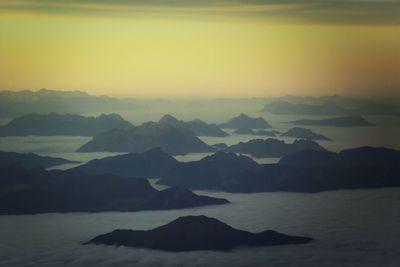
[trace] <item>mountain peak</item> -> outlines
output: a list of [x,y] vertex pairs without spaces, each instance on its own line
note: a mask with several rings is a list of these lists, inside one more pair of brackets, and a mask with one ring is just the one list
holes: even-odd
[[166,114],[158,121],[161,123],[175,123],[180,122],[179,120],[170,114]]

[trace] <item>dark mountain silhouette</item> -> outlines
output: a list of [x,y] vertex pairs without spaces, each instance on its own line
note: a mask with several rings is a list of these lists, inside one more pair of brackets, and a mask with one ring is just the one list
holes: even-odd
[[121,128],[128,129],[134,126],[117,114],[109,114],[107,115],[103,114],[98,117],[86,117],[79,115],[68,114],[62,115],[55,113],[44,114],[32,113],[14,119],[4,126],[0,126],[0,136],[23,136],[32,135],[47,136],[62,135],[69,136],[67,135],[78,136],[90,136],[116,128]]
[[306,149],[311,149],[315,150],[326,151],[324,148],[317,143],[309,139],[305,140],[296,140],[291,144],[285,142],[277,139],[267,138],[269,139],[254,139],[247,142],[241,142],[237,144],[229,146],[225,151],[231,152],[247,154],[251,155],[255,157],[282,157],[292,153]]
[[207,136],[220,137],[224,137],[229,135],[218,127],[217,125],[213,124],[208,124],[198,119],[186,122],[177,119],[171,115],[167,114],[162,117],[159,121],[159,123],[169,124],[170,125],[175,127],[188,129],[192,131],[198,136]]
[[132,153],[99,159],[92,160],[85,164],[75,168],[83,171],[88,174],[92,175],[97,174],[108,174],[106,173],[127,177],[141,177],[152,178],[159,177],[173,166],[179,162],[176,159],[163,151],[159,148],[155,148],[142,153]]
[[0,167],[9,165],[14,164],[18,164],[23,167],[28,169],[40,166],[44,168],[52,167],[57,165],[69,163],[76,163],[76,162],[60,158],[44,156],[40,156],[32,153],[24,153],[8,152],[0,151]]
[[[210,156],[206,162],[196,161],[198,162],[181,163],[177,165],[163,176],[157,183],[169,185],[183,185],[191,189],[214,190],[233,192],[272,192],[277,191],[300,192],[307,192],[311,193],[331,190],[392,187],[400,187],[400,151],[384,148],[363,147],[351,149],[336,153],[308,149],[291,154],[281,159],[278,164],[257,164],[244,156],[237,156],[234,160],[228,159],[234,156],[222,153],[217,157]],[[215,160],[218,158],[225,158],[225,160]]]
[[62,171],[46,171],[41,168],[27,170],[16,165],[8,165],[0,168],[2,175],[0,179],[0,214],[26,214],[56,212],[87,212],[110,211],[134,211],[154,209],[166,209],[185,208],[197,206],[229,203],[227,200],[197,195],[181,187],[170,188],[162,191],[155,190],[145,178],[123,177],[111,175],[102,175],[90,176],[76,170]]
[[298,125],[319,126],[345,127],[355,127],[366,126],[370,126],[375,125],[365,120],[363,117],[359,116],[347,116],[345,117],[341,117],[325,119],[313,120],[308,119],[292,121],[288,123]]
[[8,118],[22,115],[33,112],[44,113],[52,112],[56,110],[60,113],[78,113],[78,114],[90,112],[107,112],[125,109],[132,109],[136,103],[134,100],[125,100],[104,96],[93,96],[81,91],[60,91],[44,89],[36,91],[31,91],[27,90],[15,92],[16,91],[0,91],[0,117],[4,117]]
[[253,129],[260,129],[271,128],[271,125],[261,117],[255,118],[253,118],[245,114],[241,113],[239,116],[235,117],[224,123],[222,123],[218,126],[222,128],[226,128],[237,129],[243,127],[247,127]]
[[315,140],[332,140],[323,135],[315,133],[309,129],[307,129],[299,127],[295,127],[290,129],[289,130],[281,135],[283,137],[290,137],[306,139]]
[[178,185],[183,185],[193,189],[219,189],[227,185],[224,183],[230,183],[239,175],[250,171],[258,167],[257,163],[248,157],[232,153],[216,152],[215,154],[206,157],[198,161],[186,162],[182,162],[176,165],[163,175],[161,179],[156,183],[173,186]]
[[118,152],[136,152],[140,153],[155,148],[160,147],[166,152],[173,155],[184,154],[194,152],[211,152],[216,150],[202,141],[191,131],[186,129],[173,127],[167,124],[150,122],[148,122],[131,129],[116,129],[94,136],[93,139],[78,149],[78,152],[95,152],[99,151]]
[[154,229],[145,231],[125,230],[116,230],[110,233],[98,236],[84,244],[97,244],[123,246],[155,249],[178,252],[179,251],[206,250],[229,250],[241,246],[269,246],[291,244],[300,244],[310,242],[313,238],[294,236],[290,236],[269,230],[259,233],[252,233],[235,229],[228,225],[216,219],[203,216],[185,216],[177,219],[167,224]]
[[248,127],[244,127],[246,126],[242,127],[241,127],[234,131],[235,134],[251,135],[262,136],[268,136],[275,137],[279,132],[280,131],[273,130],[269,131],[261,130],[254,130]]

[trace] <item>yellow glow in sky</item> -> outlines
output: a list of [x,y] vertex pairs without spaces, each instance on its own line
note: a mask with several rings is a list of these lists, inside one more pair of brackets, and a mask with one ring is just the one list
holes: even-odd
[[125,16],[84,16],[18,12],[0,12],[0,90],[38,89],[44,87],[51,89],[76,89],[95,94],[141,97],[237,97],[270,96],[290,94],[299,95],[311,95],[342,94],[349,95],[400,94],[400,27],[395,25],[358,25],[306,23],[291,23],[253,18],[230,18],[197,14],[189,17]]

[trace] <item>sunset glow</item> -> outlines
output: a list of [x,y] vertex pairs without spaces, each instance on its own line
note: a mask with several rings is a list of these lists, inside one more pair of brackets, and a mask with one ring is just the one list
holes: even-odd
[[[42,88],[83,90],[95,94],[141,97],[219,97],[227,95],[234,97],[271,96],[288,94],[305,95],[344,94],[351,95],[400,94],[400,29],[397,19],[392,13],[399,9],[398,5],[390,6],[383,0],[381,9],[371,7],[348,11],[348,7],[328,5],[318,17],[313,16],[313,6],[306,12],[301,1],[254,1],[248,5],[245,1],[222,2],[218,5],[207,2],[189,2],[167,6],[157,3],[150,5],[143,1],[20,1],[16,4],[0,0],[0,90],[38,89]],[[337,13],[345,7],[348,13]]]

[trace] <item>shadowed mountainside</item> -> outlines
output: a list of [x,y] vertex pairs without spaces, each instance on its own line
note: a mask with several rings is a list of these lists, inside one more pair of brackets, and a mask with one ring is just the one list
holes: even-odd
[[142,153],[132,153],[92,160],[87,163],[75,168],[91,175],[104,174],[110,174],[127,177],[141,177],[152,178],[159,177],[173,166],[179,162],[175,158],[166,153],[159,148],[155,148]]
[[231,183],[234,182],[235,177],[240,177],[242,173],[250,172],[260,166],[257,163],[248,157],[234,154],[235,153],[216,152],[215,154],[205,157],[199,161],[185,162],[180,162],[163,175],[161,180],[158,181],[159,184],[174,185],[182,185],[196,189],[212,189],[219,190],[223,187],[227,186],[227,183]]
[[344,150],[338,154],[330,152],[308,149],[283,157],[278,164],[257,164],[247,157],[221,152],[215,154],[199,161],[186,163],[180,163],[176,165],[160,179],[157,183],[168,185],[184,185],[191,189],[214,190],[233,192],[270,192],[277,191],[300,192],[317,192],[342,189],[396,187],[400,186],[400,151],[384,148],[362,147],[354,149]]
[[104,175],[89,176],[77,170],[63,171],[46,171],[41,168],[27,170],[15,165],[1,167],[0,188],[0,214],[27,214],[57,212],[89,212],[112,211],[130,211],[187,208],[197,206],[229,203],[227,200],[205,196],[199,196],[182,187],[174,187],[161,191],[154,189],[145,178],[121,177],[108,174]]

